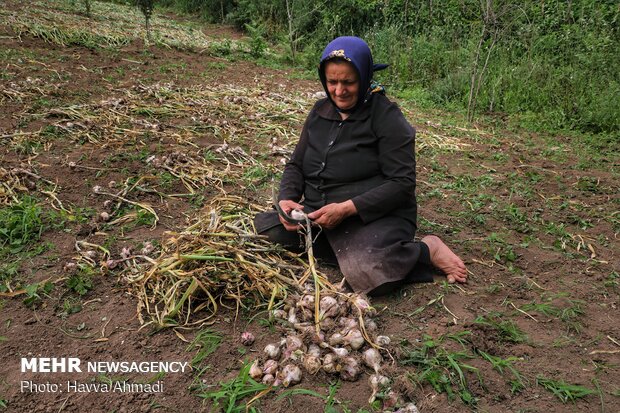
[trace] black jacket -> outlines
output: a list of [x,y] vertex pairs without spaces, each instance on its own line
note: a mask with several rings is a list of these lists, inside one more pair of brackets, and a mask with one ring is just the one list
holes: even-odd
[[398,107],[383,95],[375,94],[371,100],[344,120],[327,99],[319,100],[308,115],[299,141],[284,171],[280,187],[279,200],[289,199],[307,205],[306,211],[315,210],[326,204],[352,200],[363,222],[368,223],[389,214],[403,217],[415,225],[417,210],[415,195],[415,130],[407,121]]

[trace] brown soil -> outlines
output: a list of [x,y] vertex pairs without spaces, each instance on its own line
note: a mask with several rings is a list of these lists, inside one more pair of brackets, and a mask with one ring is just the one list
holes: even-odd
[[[471,146],[457,152],[421,153],[418,160],[420,214],[426,221],[420,225],[421,233],[437,233],[463,257],[471,273],[468,284],[450,288],[439,277],[436,283],[409,286],[389,296],[372,300],[380,311],[379,328],[393,339],[394,354],[399,355],[398,342],[419,345],[425,334],[434,338],[469,330],[466,351],[480,350],[502,358],[515,357],[514,365],[527,381],[525,390],[512,394],[507,371],[501,374],[480,357],[465,362],[479,369],[482,384],[472,372],[466,372],[470,392],[479,402],[471,410],[494,412],[544,412],[620,411],[619,389],[620,377],[620,328],[617,322],[620,270],[618,229],[608,218],[618,211],[618,171],[611,154],[608,168],[575,169],[574,165],[582,159],[571,151],[559,161],[539,154],[547,144],[543,136],[508,133],[498,136],[491,133],[463,133],[460,139]],[[111,234],[100,234],[101,224],[95,218],[44,233],[38,245],[51,244],[45,253],[22,262],[19,272],[23,285],[50,280],[56,287],[33,306],[25,306],[22,295],[0,300],[0,397],[12,412],[85,412],[210,411],[211,407],[190,390],[195,375],[170,373],[161,378],[165,390],[158,394],[20,392],[21,381],[60,383],[75,379],[89,383],[98,382],[93,374],[42,374],[20,372],[21,357],[77,357],[85,361],[190,361],[194,354],[180,338],[191,340],[196,331],[166,329],[159,331],[141,325],[130,289],[113,271],[94,277],[95,285],[81,298],[66,288],[65,264],[75,256],[75,240],[103,243]],[[140,84],[173,82],[178,86],[234,84],[280,90],[283,94],[320,91],[320,83],[293,79],[294,71],[269,69],[251,62],[152,47],[146,55],[142,44],[132,44],[117,52],[54,45],[29,36],[20,37],[0,24],[0,48],[28,58],[10,59],[2,65],[1,90],[30,90],[22,99],[9,99],[0,94],[2,147],[0,168],[29,166],[45,179],[58,183],[57,196],[64,204],[101,211],[101,201],[92,192],[93,185],[103,186],[147,173],[144,163],[122,157],[139,147],[82,143],[63,138],[52,140],[34,153],[22,153],[11,144],[19,133],[37,131],[53,124],[55,119],[36,115],[55,107],[101,101]],[[259,325],[254,313],[223,309],[210,327],[224,338],[200,380],[214,386],[236,377],[243,362],[280,336]],[[113,256],[126,246],[137,248],[146,240],[161,240],[165,231],[185,228],[197,210],[181,197],[163,201],[156,194],[143,193],[141,200],[154,205],[161,219],[155,230],[145,225],[112,234],[118,241],[110,246]],[[406,375],[420,371],[396,364],[391,368],[397,378],[394,387],[416,403],[421,412],[462,412],[470,409],[457,398],[450,400],[427,384],[413,385]],[[476,181],[477,195],[495,196],[499,205],[511,205],[540,219],[533,228],[522,228],[516,220],[503,219],[485,203],[480,207],[464,204],[451,184],[459,177]],[[324,400],[306,394],[280,398],[268,394],[259,403],[262,412],[316,412],[325,410]],[[564,404],[535,381],[539,375],[595,389],[595,383],[603,392]],[[336,396],[340,411],[369,410],[367,374],[358,382],[342,382]],[[477,317],[501,312],[527,334],[527,341],[517,343],[504,340],[496,328],[473,322]],[[568,321],[533,310],[516,310],[527,304],[548,301],[561,310],[579,304],[582,314]],[[305,378],[300,386],[326,395],[332,378],[322,373]],[[582,235],[554,248],[557,238],[542,222],[561,224],[573,235]],[[229,190],[250,199],[269,199],[267,192],[238,187]],[[174,152],[176,142],[172,139],[144,144],[153,151]],[[230,28],[210,27],[207,33],[217,38],[242,38]],[[531,182],[532,196],[513,191],[509,179]],[[247,349],[240,345],[240,333],[248,328],[257,335],[256,343]],[[420,135],[435,128],[423,125],[427,118],[436,121],[438,116],[416,112]],[[82,310],[68,315],[63,309],[70,298],[81,303]],[[485,185],[475,180],[487,175],[504,185]],[[145,381],[152,377],[143,374],[128,374],[121,378]],[[175,180],[167,191],[181,194],[184,185]],[[486,218],[483,224],[464,225],[476,214]],[[200,146],[219,143],[206,135],[197,142]],[[487,242],[491,233],[502,233],[503,242]],[[587,191],[579,182],[596,182],[596,191]],[[167,67],[174,64],[174,70],[154,70],[145,76],[145,69]],[[571,146],[571,138],[558,138],[558,145]],[[436,197],[424,195],[439,187],[443,195]],[[506,246],[513,246],[514,257],[506,259]],[[71,169],[70,161],[79,161],[84,168]],[[207,200],[215,191],[205,187],[203,194]],[[456,352],[463,348],[453,342],[447,347]],[[261,142],[249,142],[247,146],[261,148]],[[578,223],[585,220],[591,223],[583,230]]]

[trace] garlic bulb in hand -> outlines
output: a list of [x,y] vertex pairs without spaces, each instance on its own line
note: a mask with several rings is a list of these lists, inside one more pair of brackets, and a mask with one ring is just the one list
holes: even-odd
[[306,219],[306,215],[303,211],[296,209],[294,209],[290,211],[290,217],[295,220],[304,220]]

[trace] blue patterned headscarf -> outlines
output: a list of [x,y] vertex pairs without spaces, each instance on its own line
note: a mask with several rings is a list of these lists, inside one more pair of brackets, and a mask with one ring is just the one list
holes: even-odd
[[385,69],[389,65],[383,64],[374,64],[370,49],[366,42],[360,38],[349,36],[344,37],[338,37],[327,45],[322,54],[319,67],[319,76],[327,96],[333,104],[337,107],[331,99],[326,83],[325,68],[325,63],[332,59],[340,58],[351,63],[357,71],[360,81],[359,94],[356,106],[354,108],[340,111],[345,112],[352,112],[365,103],[369,98],[372,93],[383,92],[383,87],[373,84],[372,79],[374,71]]

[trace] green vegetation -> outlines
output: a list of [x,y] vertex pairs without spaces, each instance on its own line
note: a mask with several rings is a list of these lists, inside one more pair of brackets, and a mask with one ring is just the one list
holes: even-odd
[[8,207],[0,209],[0,249],[8,248],[11,253],[16,253],[21,251],[33,242],[38,240],[44,230],[44,226],[41,207],[34,198],[25,195],[20,201]]
[[404,357],[402,361],[403,365],[412,365],[416,367],[416,372],[409,374],[410,379],[415,383],[421,384],[428,383],[438,392],[447,394],[449,399],[453,400],[456,394],[466,405],[474,405],[477,400],[469,389],[465,372],[468,371],[478,374],[478,369],[465,363],[465,360],[473,358],[473,356],[464,351],[451,351],[442,345],[447,338],[464,345],[464,338],[470,332],[463,332],[458,335],[445,335],[436,340],[425,334],[421,346],[414,348],[406,348]]
[[612,133],[616,134],[615,147],[620,125],[620,73],[614,69],[620,65],[619,17],[620,11],[614,1],[577,0],[569,2],[558,0],[539,2],[531,0],[519,3],[497,0],[486,2],[451,0],[437,4],[425,1],[345,0],[334,3],[293,0],[160,0],[158,4],[183,12],[196,14],[211,22],[228,22],[248,31],[256,45],[253,54],[263,48],[262,38],[281,44],[291,61],[314,70],[317,56],[328,41],[340,35],[358,35],[368,40],[377,61],[391,63],[391,68],[382,78],[390,86],[412,90],[408,94],[416,103],[462,110],[472,119],[476,112],[512,114],[520,124],[538,130],[572,130]]
[[527,342],[528,339],[526,334],[510,319],[503,319],[502,315],[498,313],[494,313],[484,316],[478,316],[473,323],[490,327],[497,331],[501,340],[505,342],[514,343],[522,343]]
[[196,369],[200,369],[204,367],[204,363],[208,356],[215,352],[222,342],[222,337],[217,333],[209,329],[204,329],[197,333],[194,339],[187,348],[186,351],[197,351],[191,361],[192,368]]
[[567,383],[562,380],[555,380],[547,378],[543,376],[537,376],[536,383],[551,392],[563,402],[565,403],[569,401],[573,402],[580,398],[586,397],[591,394],[596,394],[596,391],[582,386]]
[[202,398],[212,401],[218,407],[220,411],[228,413],[240,413],[249,412],[256,413],[260,411],[249,403],[248,405],[248,399],[254,397],[259,393],[269,389],[269,386],[257,382],[249,376],[249,371],[251,367],[251,363],[246,363],[237,376],[228,382],[219,382],[220,388],[214,391],[200,391],[197,395]]
[[72,274],[71,274],[66,283],[67,287],[72,290],[76,293],[81,296],[86,294],[94,287],[92,279],[95,274],[95,272],[93,268],[87,265],[81,264],[77,264],[77,270]]

